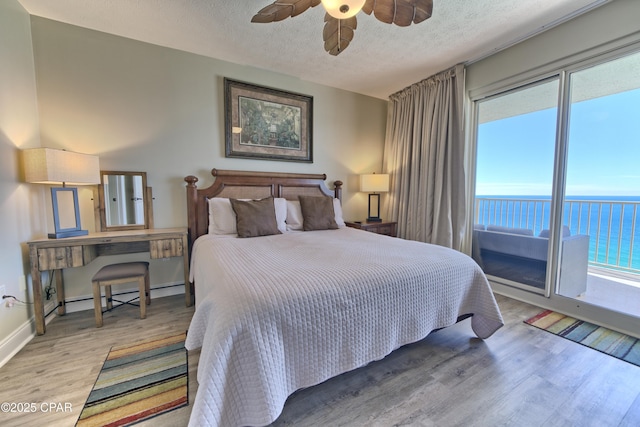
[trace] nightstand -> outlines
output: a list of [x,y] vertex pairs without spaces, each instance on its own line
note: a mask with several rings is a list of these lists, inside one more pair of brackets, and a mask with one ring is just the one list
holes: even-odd
[[379,234],[386,235],[393,237],[397,237],[397,222],[386,221],[376,222],[368,222],[364,221],[360,222],[349,222],[345,221],[345,224],[349,227],[355,228]]

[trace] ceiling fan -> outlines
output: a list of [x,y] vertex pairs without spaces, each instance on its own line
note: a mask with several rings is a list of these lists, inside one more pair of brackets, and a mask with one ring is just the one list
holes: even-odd
[[433,6],[433,0],[276,0],[275,2],[263,8],[252,18],[251,22],[258,23],[267,23],[280,21],[290,17],[294,17],[322,3],[326,11],[324,20],[325,24],[323,32],[324,48],[331,55],[338,55],[348,47],[353,38],[357,25],[356,14],[361,10],[369,15],[373,14],[379,21],[400,26],[408,26],[412,23],[419,23],[431,17]]

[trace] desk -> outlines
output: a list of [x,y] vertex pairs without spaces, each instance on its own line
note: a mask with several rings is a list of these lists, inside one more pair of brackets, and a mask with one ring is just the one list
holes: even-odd
[[124,231],[100,232],[87,235],[60,239],[41,239],[28,242],[31,268],[36,329],[38,336],[46,332],[45,324],[44,303],[42,299],[41,271],[54,270],[58,303],[57,311],[60,316],[66,314],[62,269],[80,267],[87,264],[100,255],[112,255],[145,252],[149,252],[151,260],[172,257],[182,257],[184,264],[185,298],[187,307],[192,304],[191,289],[189,278],[187,228],[173,228],[169,229],[151,229]]

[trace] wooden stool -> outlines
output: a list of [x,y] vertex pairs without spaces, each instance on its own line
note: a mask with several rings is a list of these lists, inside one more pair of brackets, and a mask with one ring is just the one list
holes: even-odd
[[[105,286],[105,294],[108,312],[113,309],[113,301],[120,302],[119,305],[128,304],[135,305],[140,307],[140,319],[146,318],[146,305],[150,304],[150,284],[149,277],[148,262],[131,262],[104,266],[94,275],[92,279],[96,327],[102,327],[103,323],[101,299],[101,286]],[[113,285],[137,282],[139,289],[139,295],[128,301],[113,300],[111,290],[111,286]],[[139,299],[139,304],[132,304],[135,299]]]

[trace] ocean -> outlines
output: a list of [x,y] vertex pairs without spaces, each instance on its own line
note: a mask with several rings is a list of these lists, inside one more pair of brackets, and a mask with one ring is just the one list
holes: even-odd
[[[640,196],[569,196],[565,198],[563,224],[568,227],[571,234],[585,234],[590,236],[589,259],[591,264],[640,274]],[[542,230],[549,229],[551,198],[540,196],[476,196],[475,224],[493,225],[533,229],[534,235],[539,235]]]

